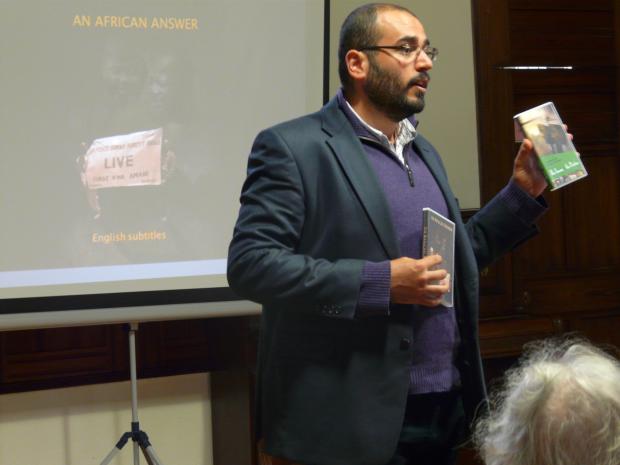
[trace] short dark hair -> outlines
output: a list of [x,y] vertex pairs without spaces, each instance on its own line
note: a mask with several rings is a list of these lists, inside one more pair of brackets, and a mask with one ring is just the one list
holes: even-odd
[[408,9],[398,5],[387,3],[369,3],[361,6],[352,11],[344,21],[341,27],[339,39],[338,58],[338,70],[342,86],[346,89],[350,86],[351,81],[346,64],[345,57],[348,51],[354,49],[358,50],[365,47],[375,45],[379,37],[379,33],[376,27],[376,23],[378,12],[382,10],[394,10],[405,11],[415,17],[417,16]]

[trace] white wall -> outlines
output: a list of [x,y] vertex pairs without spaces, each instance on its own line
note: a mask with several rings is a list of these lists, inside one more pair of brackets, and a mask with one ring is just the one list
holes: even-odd
[[[410,9],[419,17],[433,46],[439,48],[439,56],[430,73],[431,81],[424,111],[418,116],[420,132],[437,148],[446,166],[451,186],[459,200],[462,208],[478,208],[480,205],[476,103],[471,5],[469,1],[457,0],[416,0],[396,2]],[[330,48],[330,89],[332,96],[339,86],[337,67],[337,50],[339,29],[347,14],[356,7],[369,2],[366,0],[331,0]]]
[[[122,434],[130,429],[131,415],[129,382],[114,383],[13,394],[0,395],[0,465],[98,465],[112,449]],[[140,380],[138,386],[138,402],[140,426],[147,434],[159,458],[166,464],[197,465],[213,465],[211,435],[211,410],[208,373]],[[130,440],[110,465],[133,465],[132,442]],[[142,456],[140,463],[147,463]]]

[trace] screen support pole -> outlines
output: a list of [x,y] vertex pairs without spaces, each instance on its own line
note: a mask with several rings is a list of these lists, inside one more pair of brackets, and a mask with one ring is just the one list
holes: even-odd
[[141,451],[149,465],[164,465],[157,456],[145,432],[140,430],[138,417],[137,396],[137,380],[135,340],[138,323],[129,323],[129,354],[131,394],[131,406],[132,414],[131,431],[124,433],[117,443],[104,459],[100,465],[107,465],[121,450],[125,446],[130,438],[133,442],[133,461],[134,465],[139,465],[140,460],[139,457]]

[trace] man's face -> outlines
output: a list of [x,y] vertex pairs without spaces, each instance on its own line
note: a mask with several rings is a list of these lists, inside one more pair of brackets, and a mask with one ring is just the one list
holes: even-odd
[[[404,56],[398,50],[382,49],[368,53],[369,69],[363,88],[369,99],[375,106],[393,121],[397,122],[423,110],[425,103],[424,98],[430,78],[428,72],[432,67],[432,61],[424,52],[414,53],[409,56]],[[397,46],[405,44],[416,50],[427,45],[428,40],[421,23],[414,17],[406,12],[394,10],[385,10],[378,13],[377,26],[380,38],[376,45]]]

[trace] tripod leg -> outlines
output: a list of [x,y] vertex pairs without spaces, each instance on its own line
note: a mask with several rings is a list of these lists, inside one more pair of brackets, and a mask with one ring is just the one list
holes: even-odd
[[106,465],[118,454],[128,441],[128,440],[132,438],[132,433],[128,432],[123,434],[123,435],[114,447],[103,460],[100,465]]
[[133,464],[135,465],[139,465],[140,463],[140,458],[139,451],[140,453],[140,448],[137,442],[134,441],[133,446]]
[[149,465],[164,465],[156,454],[154,448],[150,446],[146,448],[146,452],[148,455],[149,458],[150,456],[151,461],[148,460],[148,458],[147,458],[147,462],[149,462]]
[[156,454],[152,446],[149,441],[148,437],[146,433],[142,431],[137,431],[139,432],[133,436],[139,445],[148,464],[149,465],[163,465],[161,461]]
[[103,460],[100,465],[107,465],[120,451],[120,449],[117,449],[115,446]]

